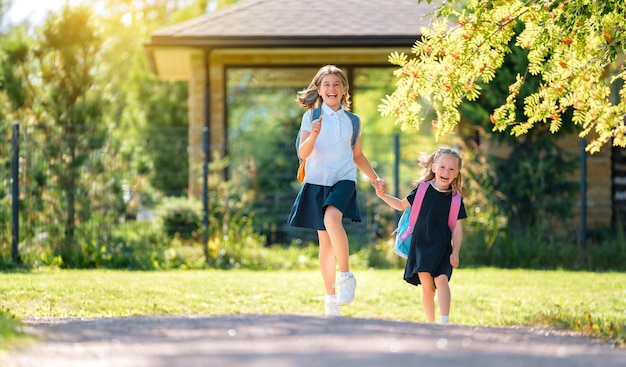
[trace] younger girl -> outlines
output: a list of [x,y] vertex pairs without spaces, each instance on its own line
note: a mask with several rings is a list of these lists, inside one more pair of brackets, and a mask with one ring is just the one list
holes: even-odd
[[421,176],[416,182],[416,186],[405,199],[400,199],[386,194],[384,183],[376,186],[376,192],[379,197],[396,210],[402,211],[410,207],[414,200],[418,185],[423,182],[429,182],[429,186],[424,196],[420,212],[414,227],[404,275],[405,280],[414,285],[422,284],[422,302],[427,321],[431,323],[435,321],[435,294],[437,290],[441,319],[441,323],[449,323],[449,315],[451,300],[451,295],[449,283],[452,273],[452,267],[459,266],[459,255],[462,239],[462,230],[461,219],[468,217],[462,201],[457,222],[452,234],[448,224],[448,218],[453,194],[461,194],[462,182],[460,174],[462,159],[459,153],[451,149],[441,148],[432,154],[421,158],[419,163],[423,168]]
[[[301,189],[292,208],[288,221],[291,226],[309,228],[317,230],[319,242],[319,264],[327,296],[325,306],[327,316],[340,316],[339,306],[347,305],[353,301],[356,287],[356,280],[349,267],[349,247],[347,235],[343,227],[342,219],[346,217],[355,222],[361,222],[356,190],[356,170],[357,166],[376,186],[379,179],[366,156],[362,152],[360,131],[353,131],[353,124],[346,112],[350,109],[348,79],[342,70],[333,65],[326,65],[319,70],[307,88],[299,92],[296,100],[306,111],[302,117],[299,156],[306,160],[305,175]],[[321,106],[321,116],[312,122],[312,110]],[[337,284],[335,284],[337,262],[340,270]],[[352,137],[355,133],[357,137],[356,144],[352,148]]]

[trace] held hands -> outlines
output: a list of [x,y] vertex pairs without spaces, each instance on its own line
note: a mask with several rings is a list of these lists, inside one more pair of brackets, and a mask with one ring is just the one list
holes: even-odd
[[385,181],[382,179],[378,178],[372,181],[372,186],[375,188],[377,196],[382,197],[384,196],[386,192],[385,189]]

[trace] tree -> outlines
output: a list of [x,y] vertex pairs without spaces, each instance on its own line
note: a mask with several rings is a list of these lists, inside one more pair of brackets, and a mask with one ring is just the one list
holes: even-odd
[[[425,102],[431,106],[437,117],[431,121],[439,137],[453,130],[460,120],[459,108],[463,100],[475,101],[481,95],[481,83],[490,83],[503,64],[505,56],[511,52],[511,42],[528,50],[526,72],[517,74],[515,82],[509,85],[506,100],[489,115],[495,131],[503,132],[511,125],[510,133],[516,136],[524,135],[537,125],[546,124],[553,134],[561,129],[563,114],[570,112],[581,137],[592,136],[586,150],[592,153],[597,152],[607,142],[622,147],[626,146],[626,126],[624,119],[626,112],[626,90],[621,81],[626,78],[623,43],[626,39],[625,1],[545,0],[516,1],[512,0],[469,0],[463,9],[458,8],[459,0],[446,2],[438,7],[433,16],[432,28],[422,28],[422,38],[412,47],[413,57],[397,52],[390,54],[390,62],[401,67],[394,74],[399,77],[396,90],[385,98],[379,108],[381,114],[395,116],[400,126],[418,128],[426,118],[423,112]],[[523,114],[516,106],[519,92],[531,75],[539,77],[541,81],[537,89],[523,100]],[[619,100],[613,104],[611,100],[611,87],[619,89]],[[523,29],[516,38],[515,28],[520,23]]]
[[92,13],[87,7],[70,8],[66,6],[60,14],[51,16],[44,24],[38,49],[35,53],[40,67],[41,87],[43,97],[38,100],[35,110],[45,111],[41,116],[55,123],[43,126],[49,141],[43,148],[50,163],[50,172],[57,181],[63,193],[62,215],[64,219],[64,239],[59,250],[64,262],[69,265],[75,265],[81,256],[75,237],[75,231],[77,223],[77,208],[84,214],[79,216],[84,219],[88,214],[88,183],[81,181],[81,169],[89,164],[90,153],[103,147],[107,139],[108,128],[101,122],[105,101],[96,76],[100,50],[101,40],[92,22]]
[[[564,126],[554,134],[548,134],[548,126],[540,125],[521,136],[506,134],[491,134],[486,146],[492,147],[500,142],[510,149],[509,155],[503,158],[489,149],[483,149],[483,143],[479,139],[482,134],[468,136],[480,157],[484,155],[486,162],[494,168],[485,172],[483,165],[479,165],[480,173],[469,173],[469,177],[489,175],[488,181],[498,194],[488,196],[492,201],[507,218],[508,229],[516,230],[519,235],[532,231],[543,233],[555,223],[562,223],[562,219],[569,216],[574,205],[574,198],[577,193],[578,183],[572,180],[572,174],[578,167],[578,156],[569,153],[558,142],[564,138],[573,136],[575,128],[571,122],[572,114],[568,113],[563,116]],[[490,129],[489,113],[501,103],[500,96],[506,95],[510,84],[515,82],[516,74],[523,73],[525,66],[523,62],[529,52],[511,43],[511,52],[505,56],[502,69],[488,85],[483,85],[484,91],[474,103],[466,101],[461,104],[460,109],[464,119],[464,126],[471,125],[480,132]],[[516,104],[517,109],[523,109],[523,100],[540,86],[540,78],[530,75],[520,90]],[[472,165],[468,165],[467,170],[471,169]],[[519,26],[516,32],[522,31]]]
[[133,181],[142,182],[147,178],[149,186],[169,196],[185,196],[188,188],[187,129],[187,104],[181,102],[187,99],[188,87],[186,82],[161,81],[149,69],[143,46],[149,39],[151,34],[158,29],[196,17],[206,12],[207,8],[219,8],[231,5],[234,0],[196,0],[192,2],[185,0],[107,0],[105,8],[106,12],[100,14],[104,34],[111,35],[104,50],[106,61],[102,67],[110,80],[116,85],[116,104],[115,121],[119,126],[128,154],[135,163],[137,179],[131,179],[129,183],[135,195],[142,196],[141,188]]
[[[191,4],[185,0],[108,0],[97,14],[89,8],[103,5],[105,1],[91,2],[89,6],[74,7],[67,5],[60,11],[49,13],[44,23],[36,27],[28,24],[17,26],[8,25],[8,33],[0,39],[0,118],[4,121],[21,121],[23,166],[21,173],[21,190],[24,194],[23,205],[29,209],[22,211],[24,226],[20,236],[24,245],[43,235],[51,249],[62,258],[65,266],[93,266],[91,253],[99,253],[113,239],[104,232],[100,237],[90,227],[109,228],[131,209],[124,190],[141,190],[150,184],[147,179],[150,174],[164,192],[180,195],[186,187],[187,168],[178,161],[186,162],[185,139],[175,147],[176,153],[162,151],[163,144],[171,148],[170,140],[154,139],[155,130],[171,139],[172,127],[182,127],[186,139],[186,104],[179,102],[185,100],[187,91],[184,83],[165,83],[158,80],[149,70],[142,45],[154,30],[201,14],[208,7],[207,0],[199,0]],[[181,182],[152,172],[163,172],[164,161],[186,180]],[[0,15],[10,1],[0,0]],[[6,153],[0,161],[3,167],[8,163]],[[144,143],[152,138],[153,151]],[[3,124],[3,136],[8,131]],[[181,156],[173,161],[171,156]]]

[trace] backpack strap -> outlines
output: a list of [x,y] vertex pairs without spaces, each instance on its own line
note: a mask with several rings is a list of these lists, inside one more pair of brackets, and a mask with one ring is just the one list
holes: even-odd
[[[360,120],[359,116],[349,111],[345,110],[344,111],[350,119],[352,123],[353,130],[352,134],[351,143],[353,149],[356,144],[358,138],[360,130]],[[311,122],[312,121],[320,118],[322,111],[321,107],[316,107],[312,112]]]
[[316,107],[312,112],[311,122],[312,121],[318,119],[321,115],[322,111],[321,107]]
[[[351,141],[351,146],[353,149],[359,136],[360,128],[360,120],[359,116],[349,111],[345,110],[346,113],[349,117],[352,123],[353,131]],[[322,113],[322,107],[317,107],[311,111],[311,121],[319,119]],[[299,155],[299,148],[301,133],[299,129],[297,136],[295,145],[298,158],[302,163],[302,160]]]
[[353,129],[353,131],[351,143],[353,149],[356,144],[356,142],[358,138],[360,130],[360,120],[359,116],[349,111],[345,110],[346,114],[349,116],[352,123]]
[[[412,234],[419,214],[424,197],[429,185],[429,182],[423,182],[419,184],[411,209],[409,222],[409,226],[400,239],[405,240],[408,235]],[[452,196],[451,205],[448,218],[448,226],[451,232],[455,232],[454,231],[460,210],[462,196],[456,192],[452,192]]]
[[457,222],[461,204],[461,199],[462,199],[461,195],[454,191],[452,194],[452,198],[451,205],[449,213],[448,224],[449,227],[451,232],[453,232]]
[[423,182],[419,184],[416,193],[413,203],[411,207],[410,215],[409,220],[409,225],[406,231],[401,237],[402,240],[404,240],[413,233],[414,229],[422,204],[425,194],[428,188],[429,182]]
[[[299,148],[301,137],[301,130],[298,130],[298,132],[295,143],[296,152],[300,163],[302,163],[302,160],[299,155]],[[311,121],[318,119],[321,115],[321,107],[317,107],[311,111]]]

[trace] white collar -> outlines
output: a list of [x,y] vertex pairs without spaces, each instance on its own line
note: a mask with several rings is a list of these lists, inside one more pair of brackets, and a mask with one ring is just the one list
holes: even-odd
[[344,107],[342,103],[337,111],[335,111],[329,106],[325,103],[323,103],[321,107],[323,111],[324,112],[329,115],[333,115],[338,112],[344,110]]
[[444,193],[448,193],[452,191],[450,188],[445,190],[442,190],[440,189],[435,185],[434,181],[430,181],[431,186],[437,191]]

